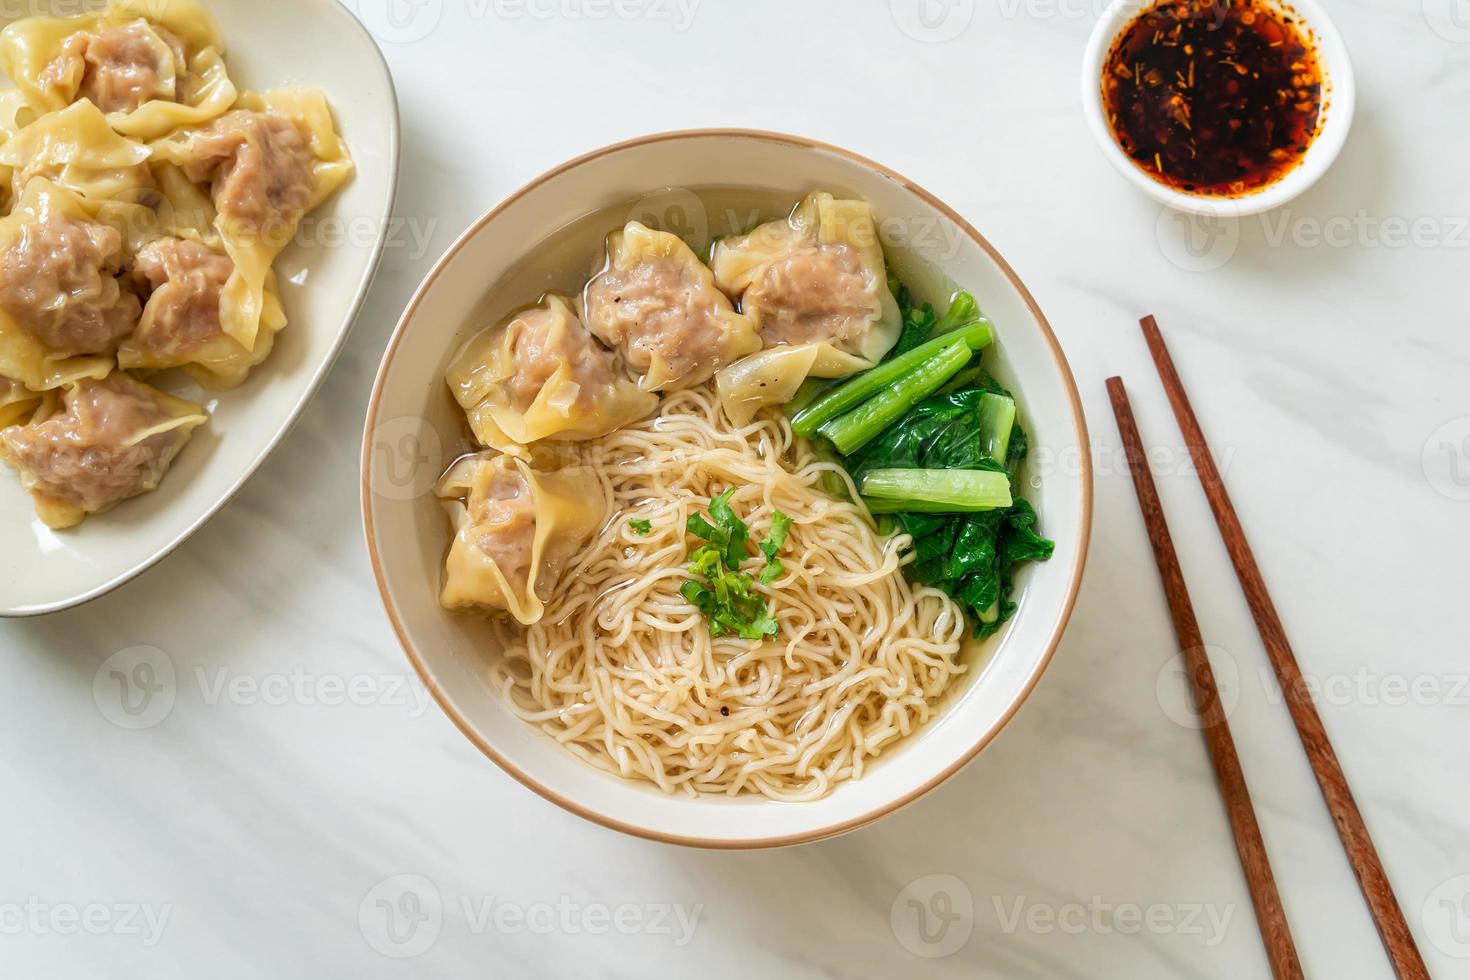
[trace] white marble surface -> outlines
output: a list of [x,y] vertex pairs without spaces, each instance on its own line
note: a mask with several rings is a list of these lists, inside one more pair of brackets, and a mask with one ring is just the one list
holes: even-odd
[[[1173,640],[1101,382],[1121,372],[1163,469],[1159,482],[1206,633],[1233,688],[1235,735],[1308,976],[1380,978],[1390,973],[1259,646],[1133,321],[1151,310],[1165,326],[1307,673],[1324,682],[1321,710],[1434,975],[1470,977],[1470,788],[1463,759],[1470,715],[1463,619],[1470,504],[1470,302],[1470,138],[1459,109],[1470,99],[1470,7],[1458,0],[1336,0],[1330,5],[1357,61],[1360,113],[1344,155],[1325,180],[1288,210],[1242,222],[1229,257],[1181,253],[1179,227],[1121,181],[1095,150],[1079,116],[1076,69],[1099,0],[952,0],[927,43],[896,26],[914,0],[743,1],[417,0],[387,20],[387,0],[353,0],[381,38],[399,85],[406,144],[399,214],[430,242],[392,250],[342,359],[294,434],[232,504],[179,552],[117,593],[67,615],[2,623],[0,972],[15,977],[779,976],[784,977],[1263,977],[1267,966],[1199,735],[1174,721],[1184,695],[1168,673]],[[801,133],[850,147],[910,175],[964,212],[1007,256],[1038,297],[1073,360],[1100,463],[1092,559],[1073,625],[1042,685],[998,742],[936,794],[880,824],[831,842],[767,854],[696,853],[620,837],[551,807],[494,768],[412,685],[369,580],[356,501],[359,433],[370,381],[391,326],[433,257],[482,210],[550,165],[608,142],[661,129],[739,124]],[[108,657],[138,645],[164,651],[176,679],[142,716],[121,714]],[[916,938],[909,898],[938,883],[974,908],[933,945]],[[429,898],[419,932],[389,934],[381,905],[409,893]]]

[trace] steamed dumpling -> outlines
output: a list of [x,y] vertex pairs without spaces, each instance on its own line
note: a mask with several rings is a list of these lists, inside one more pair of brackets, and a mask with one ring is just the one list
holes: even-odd
[[896,342],[901,328],[901,314],[888,286],[882,248],[868,203],[858,200],[837,200],[830,193],[816,192],[804,199],[787,219],[763,223],[747,235],[718,241],[711,261],[716,283],[724,292],[739,299],[741,309],[761,335],[764,347],[815,345],[810,374],[819,377],[843,377],[875,365]]
[[39,391],[53,388],[82,375],[96,375],[98,364],[108,365],[107,359],[84,355],[109,355],[139,321],[139,299],[123,288],[118,278],[124,238],[113,228],[96,221],[78,197],[40,177],[31,181],[13,213],[0,220],[0,373]]
[[447,559],[441,602],[446,608],[507,610],[523,626],[540,620],[546,595],[556,587],[567,565],[604,522],[606,505],[597,481],[560,472],[538,472],[522,459],[503,455],[482,454],[460,459],[441,480],[436,492],[444,499],[456,530]]
[[198,0],[114,0],[99,14],[68,18],[34,17],[16,21],[0,33],[0,68],[14,81],[23,97],[37,112],[52,112],[84,100],[96,106],[119,133],[139,139],[155,139],[178,127],[200,124],[226,111],[238,95],[225,70],[222,41],[213,20]]
[[729,300],[715,285],[712,273],[677,235],[650,229],[635,220],[608,237],[606,264],[586,286],[583,302],[588,330],[619,352],[630,368],[639,375],[639,387],[653,391],[682,389],[707,381],[721,366],[760,349],[761,341],[748,318],[734,310]]
[[206,416],[198,405],[168,395],[117,371],[103,379],[85,378],[66,385],[58,405],[43,407],[29,423],[0,429],[0,456],[19,471],[23,483],[34,499],[38,516],[53,529],[78,525],[89,514],[104,511],[123,500],[155,489],[173,460]]
[[101,28],[95,32],[79,31],[64,39],[56,58],[42,73],[41,80],[61,90],[71,89],[77,96],[90,101],[106,114],[126,114],[155,99],[174,101],[178,87],[177,66],[185,61],[182,41],[170,33],[139,19],[131,23]]
[[472,337],[455,357],[446,374],[446,382],[466,414],[476,439],[483,445],[511,453],[542,439],[570,441],[597,437],[648,415],[657,404],[657,395],[642,391],[619,373],[613,354],[598,345],[565,297],[549,293],[540,304],[522,310]]
[[263,361],[272,348],[275,335],[287,321],[276,293],[273,272],[267,278],[264,307],[254,349],[246,349],[225,330],[221,315],[221,294],[234,269],[233,261],[221,251],[193,240],[167,236],[149,242],[138,251],[132,270],[138,288],[148,297],[136,329],[118,350],[118,364],[127,370],[183,367],[203,383],[218,387],[231,387],[243,382],[251,368]]
[[138,298],[123,290],[117,277],[122,259],[123,237],[112,227],[93,221],[76,205],[69,206],[62,191],[38,180],[9,220],[10,230],[0,254],[0,309],[46,348],[64,355],[109,353],[137,325],[139,310]]
[[215,213],[214,226],[234,267],[221,295],[224,331],[248,350],[254,350],[267,303],[267,282],[271,264],[293,238],[303,217],[349,179],[355,168],[338,134],[325,98],[316,90],[283,90],[242,94],[235,108],[204,126],[177,131],[150,145],[156,169],[172,164],[191,180],[207,185]]

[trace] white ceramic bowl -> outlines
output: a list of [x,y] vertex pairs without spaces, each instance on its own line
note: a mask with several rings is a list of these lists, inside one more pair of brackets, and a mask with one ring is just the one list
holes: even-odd
[[[163,387],[204,398],[211,411],[211,421],[197,431],[157,490],[63,532],[52,531],[39,522],[12,469],[0,466],[0,616],[24,616],[56,611],[90,600],[128,581],[177,547],[224,505],[284,437],[326,375],[346,339],[379,261],[396,190],[399,148],[397,107],[391,76],[371,36],[337,0],[205,0],[224,37],[232,76],[242,89],[308,85],[324,89],[358,168],[354,179],[308,219],[310,230],[285,250],[276,266],[289,323],[268,358],[240,388],[218,393],[164,382]],[[74,14],[77,3],[53,0],[56,11]]]
[[1109,125],[1103,103],[1101,81],[1103,67],[1117,37],[1142,12],[1155,5],[1159,0],[1113,0],[1091,33],[1083,61],[1081,82],[1083,111],[1089,127],[1107,159],[1130,183],[1162,204],[1180,211],[1208,216],[1237,217],[1263,212],[1292,200],[1316,182],[1334,162],[1346,140],[1355,110],[1355,85],[1353,69],[1348,50],[1334,23],[1316,0],[1269,0],[1277,9],[1293,13],[1315,47],[1324,73],[1321,128],[1299,165],[1278,180],[1249,195],[1236,198],[1211,197],[1186,193],[1163,185],[1138,166],[1119,146]]
[[[1036,683],[1062,635],[1080,583],[1090,530],[1092,489],[1086,428],[1073,379],[1053,333],[1030,295],[994,249],[959,215],[910,181],[870,161],[833,147],[783,135],[737,130],[666,133],[612,146],[572,161],[538,178],[477,221],[449,250],[419,288],[389,343],[370,402],[363,451],[363,508],[369,553],[388,614],[411,661],[445,711],[478,747],[528,787],[577,814],[622,831],[669,842],[724,848],[783,845],[832,836],[874,820],[919,797],[961,768],[1001,729]],[[792,203],[814,187],[855,194],[870,201],[886,235],[909,234],[909,244],[952,281],[972,291],[998,328],[992,363],[1017,392],[1032,439],[1037,486],[1027,490],[1058,549],[1050,562],[1029,566],[1020,577],[1020,610],[936,720],[887,752],[859,781],[844,783],[825,799],[795,805],[748,799],[668,797],[648,784],[624,780],[592,768],[510,713],[487,686],[485,664],[493,655],[481,622],[442,611],[436,599],[448,537],[448,521],[429,489],[462,440],[463,420],[441,381],[445,366],[462,339],[483,318],[504,312],[477,308],[490,285],[541,241],[580,217],[666,188],[650,199],[689,218],[699,202],[683,188],[734,186],[774,191]],[[528,280],[523,301],[534,300],[539,284]]]

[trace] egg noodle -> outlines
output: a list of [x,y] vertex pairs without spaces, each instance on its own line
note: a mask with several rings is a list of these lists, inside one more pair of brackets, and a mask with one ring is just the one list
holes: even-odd
[[[836,499],[822,488],[824,479],[850,481],[840,465],[817,458],[780,413],[767,411],[739,428],[724,415],[711,385],[669,395],[652,418],[558,451],[576,453],[591,493],[601,493],[610,518],[553,589],[540,622],[524,628],[501,618],[492,624],[503,652],[490,664],[492,682],[516,713],[595,766],[621,776],[647,780],[668,793],[758,794],[784,802],[818,799],[843,780],[859,778],[869,760],[928,720],[955,677],[965,671],[960,655],[967,625],[958,606],[942,591],[908,583],[901,569],[911,558],[908,535],[880,536],[862,505]],[[733,486],[732,506],[757,540],[765,539],[777,509],[793,519],[779,578],[758,588],[780,630],[765,642],[711,636],[707,620],[680,594],[690,542],[685,521]]]

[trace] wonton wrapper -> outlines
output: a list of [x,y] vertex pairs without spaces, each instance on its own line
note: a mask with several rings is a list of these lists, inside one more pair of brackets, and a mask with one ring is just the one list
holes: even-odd
[[224,252],[223,240],[215,225],[217,215],[209,195],[173,164],[159,163],[150,167],[156,188],[147,192],[151,203],[143,203],[124,197],[87,205],[96,212],[95,220],[113,226],[124,238],[124,255],[131,261],[144,246],[160,238],[171,237],[191,240],[205,244],[218,251]]
[[22,129],[39,118],[39,114],[28,105],[20,91],[11,89],[0,92],[0,146],[14,136]]
[[791,401],[806,379],[812,376],[825,377],[815,373],[814,368],[826,354],[825,345],[815,344],[775,346],[737,361],[716,374],[716,391],[725,413],[736,426],[745,426],[761,409],[773,405],[783,405]]
[[815,192],[807,196],[786,219],[764,223],[745,236],[718,241],[711,264],[718,286],[729,295],[740,299],[742,312],[750,318],[768,348],[814,344],[819,348],[809,370],[814,377],[844,377],[876,365],[896,342],[902,327],[900,310],[888,287],[885,260],[869,204],[860,200],[837,200],[829,193]]
[[169,236],[194,239],[213,245],[222,245],[222,239],[216,226],[217,214],[210,196],[190,180],[178,166],[164,162],[154,162],[152,169],[161,200],[153,210],[155,225],[154,237]]
[[[32,495],[38,517],[50,528],[63,529],[80,524],[88,514],[104,512],[126,499],[155,490],[194,429],[208,420],[201,406],[164,393],[119,371],[100,379],[82,379],[65,386],[65,405],[50,392],[32,419],[24,425],[0,430],[0,458],[16,468],[27,491]],[[105,411],[98,415],[72,404],[88,386],[99,386],[146,404],[145,421],[139,428],[125,433],[109,433],[106,427],[117,424],[116,416]],[[80,482],[136,477],[134,484],[95,505],[85,500],[86,490],[77,491],[83,499],[67,499],[48,491],[48,476],[68,476]],[[63,435],[52,433],[52,443],[63,447],[64,453],[53,474],[39,474],[21,457],[22,445],[46,431],[44,424],[69,422],[69,431]],[[125,452],[153,439],[153,448],[129,458]],[[108,454],[123,454],[121,462]]]
[[[275,258],[292,241],[302,219],[349,179],[355,169],[345,144],[337,134],[330,109],[322,92],[312,89],[243,93],[233,109],[272,114],[294,120],[305,129],[312,158],[310,192],[301,214],[280,214],[280,222],[261,230],[216,214],[215,228],[236,268],[222,295],[222,318],[227,332],[245,348],[254,350],[258,327],[265,311],[267,274]],[[156,163],[183,166],[195,158],[194,145],[209,134],[199,127],[178,131],[150,145]]]
[[[501,455],[481,454],[460,459],[441,479],[435,491],[443,499],[456,531],[446,561],[441,603],[449,609],[503,609],[525,626],[539,621],[544,611],[544,597],[555,587],[569,563],[605,520],[605,501],[595,480],[573,472],[538,472],[522,459]],[[484,536],[495,538],[508,535],[521,540],[498,541],[513,550],[529,546],[529,563],[523,575],[512,577],[478,544]],[[489,514],[482,508],[491,500]]]
[[608,236],[605,263],[584,289],[582,306],[588,330],[618,351],[630,368],[639,375],[639,388],[651,391],[676,390],[706,382],[721,366],[760,349],[761,341],[748,318],[735,311],[728,298],[715,285],[713,275],[683,240],[669,232],[655,231],[634,220]]
[[[0,309],[0,375],[18,380],[34,391],[44,391],[60,387],[84,377],[104,378],[112,368],[112,358],[103,356],[69,355],[51,349],[4,311]],[[77,196],[43,178],[33,180],[11,214],[0,220],[0,255],[17,240],[25,224],[38,220],[46,213],[54,211],[79,221],[94,221],[95,217]]]
[[[37,119],[37,114],[26,103],[20,92],[12,89],[0,92],[0,147],[27,125]],[[0,164],[0,211],[8,213],[14,200],[12,182],[14,168],[5,164]]]
[[84,100],[58,112],[47,114],[21,129],[0,147],[0,164],[11,171],[12,193],[19,198],[29,180],[42,176],[93,202],[118,198],[146,206],[156,201],[153,176],[146,164],[151,153],[147,147],[116,133],[93,103]]
[[[446,382],[468,418],[472,431],[481,444],[513,454],[541,439],[572,441],[598,437],[646,416],[657,406],[657,395],[642,391],[617,371],[613,355],[599,346],[578,319],[568,299],[551,293],[539,305],[513,313],[507,319],[473,336],[457,354],[446,373]],[[554,365],[529,401],[518,397],[515,389],[521,385],[520,341],[528,335],[539,341],[536,346]]]
[[229,78],[223,58],[223,44],[213,19],[197,0],[112,0],[101,14],[68,18],[32,17],[11,23],[0,35],[0,70],[11,78],[26,101],[38,112],[53,112],[77,102],[86,66],[79,56],[64,54],[64,41],[80,32],[95,34],[141,21],[170,33],[183,45],[183,60],[163,36],[150,29],[150,45],[158,54],[160,82],[173,93],[173,99],[155,98],[128,112],[109,113],[107,122],[120,133],[142,140],[156,139],[177,128],[201,124],[225,112],[235,101],[238,92]]
[[0,376],[0,428],[24,423],[40,405],[43,397],[41,393],[33,391],[14,379]]

